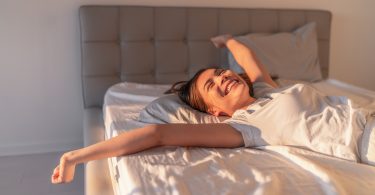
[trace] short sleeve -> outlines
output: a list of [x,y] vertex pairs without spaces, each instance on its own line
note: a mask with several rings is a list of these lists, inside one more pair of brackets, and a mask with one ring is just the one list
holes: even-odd
[[253,135],[251,130],[250,130],[248,125],[244,124],[237,123],[231,122],[226,123],[228,124],[235,129],[241,133],[244,143],[244,147],[251,147],[255,145],[253,142]]
[[236,130],[240,132],[243,138],[244,143],[245,147],[252,147],[257,146],[257,144],[255,139],[257,133],[255,132],[259,132],[258,128],[257,128],[246,122],[246,111],[239,113],[235,113],[234,117],[231,118],[224,121],[222,122],[229,125],[235,129]]
[[276,89],[275,88],[269,84],[265,82],[254,82],[253,85],[254,97],[257,98],[264,97],[267,93],[271,93],[272,92]]

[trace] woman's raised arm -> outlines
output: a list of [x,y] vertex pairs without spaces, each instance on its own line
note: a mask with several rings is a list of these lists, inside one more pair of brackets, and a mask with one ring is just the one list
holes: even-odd
[[235,39],[230,35],[221,35],[211,39],[215,46],[219,48],[223,47],[227,47],[234,57],[237,62],[244,70],[249,77],[252,82],[262,81],[266,82],[272,86],[277,88],[277,85],[272,79],[265,67],[263,65],[257,58],[254,52],[249,48],[245,45]]
[[125,132],[111,139],[80,149],[68,152],[63,155],[60,160],[60,164],[55,168],[51,177],[51,182],[56,184],[59,183],[66,183],[72,181],[74,177],[75,167],[77,164],[99,159],[125,155],[135,153],[155,147],[160,146],[187,146],[210,147],[220,147],[231,148],[243,146],[243,140],[241,135],[237,130],[226,124],[221,123],[217,124],[173,124],[151,125]]

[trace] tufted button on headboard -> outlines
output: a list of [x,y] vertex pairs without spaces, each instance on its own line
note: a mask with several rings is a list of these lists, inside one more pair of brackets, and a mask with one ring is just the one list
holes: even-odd
[[171,83],[188,79],[198,70],[205,67],[217,65],[227,68],[227,49],[215,49],[210,41],[211,37],[225,33],[230,33],[234,35],[240,35],[252,32],[263,33],[290,32],[302,25],[312,21],[317,22],[317,28],[320,62],[324,78],[328,76],[331,15],[330,11],[314,10],[257,9],[229,8],[163,7],[129,6],[81,6],[79,14],[80,18],[82,57],[82,80],[84,104],[85,108],[102,106],[104,94],[111,85],[123,81],[128,81],[146,83]]

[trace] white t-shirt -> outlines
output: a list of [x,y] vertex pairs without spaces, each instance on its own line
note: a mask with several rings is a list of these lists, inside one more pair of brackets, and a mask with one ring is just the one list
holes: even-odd
[[315,89],[311,86],[302,84],[297,84],[284,88],[274,88],[266,83],[262,82],[258,82],[253,84],[254,90],[254,96],[258,99],[244,110],[237,110],[230,119],[223,121],[241,132],[246,147],[252,147],[268,145],[286,145],[307,148],[311,150],[349,160],[358,161],[358,146],[366,121],[366,114],[355,107],[349,98],[341,96],[326,96]]

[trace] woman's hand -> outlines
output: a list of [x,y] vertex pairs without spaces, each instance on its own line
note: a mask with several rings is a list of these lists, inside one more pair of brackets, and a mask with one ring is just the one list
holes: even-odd
[[74,177],[75,169],[76,164],[70,161],[69,162],[69,157],[70,153],[65,153],[60,159],[60,163],[54,170],[51,177],[51,182],[54,184],[64,183],[68,183],[72,181]]
[[229,39],[233,38],[232,35],[228,34],[223,34],[225,35],[221,35],[211,38],[212,43],[214,44],[216,48],[222,48],[226,47],[226,44]]
[[226,47],[232,54],[238,64],[245,72],[250,79],[251,83],[263,81],[269,84],[274,87],[278,86],[272,79],[268,72],[261,62],[257,59],[254,52],[250,48],[239,41],[235,39],[229,34],[224,34],[211,38],[212,43],[218,48],[222,48]]

